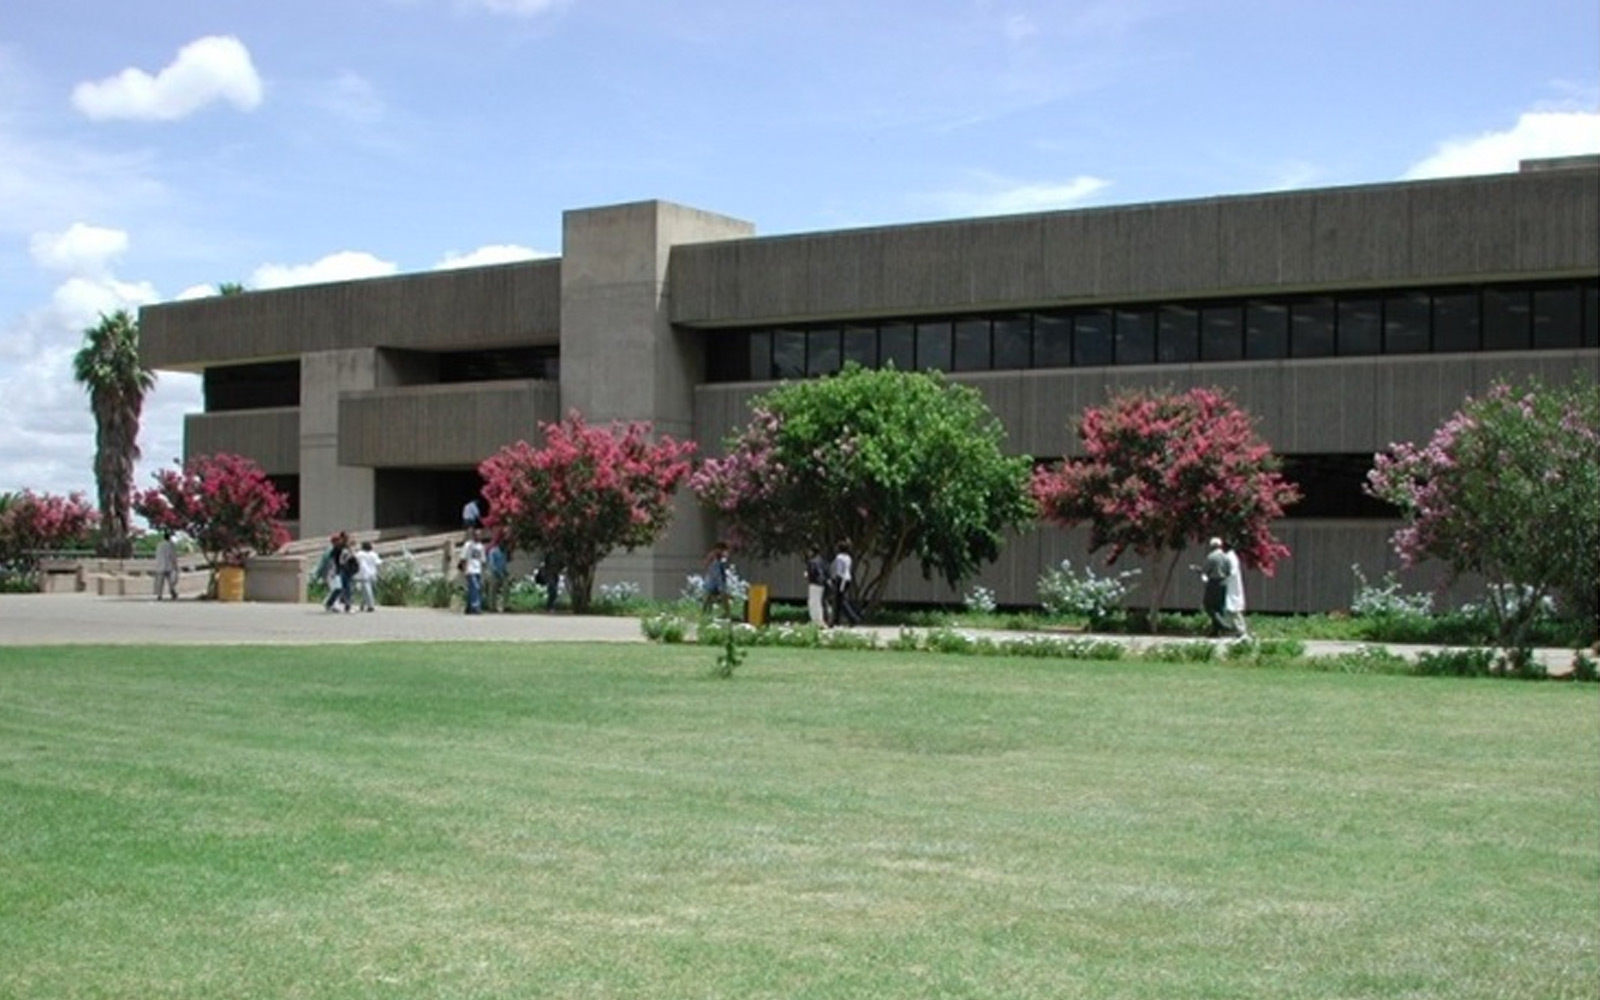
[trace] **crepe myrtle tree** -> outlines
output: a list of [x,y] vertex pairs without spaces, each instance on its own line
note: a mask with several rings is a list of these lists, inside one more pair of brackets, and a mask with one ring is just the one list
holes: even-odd
[[90,542],[99,516],[81,492],[64,495],[38,493],[25,489],[19,492],[0,494],[0,567],[6,567],[26,573],[36,568],[38,552],[69,547],[84,547]]
[[1181,552],[1213,535],[1232,541],[1243,564],[1270,575],[1290,550],[1271,533],[1271,525],[1301,494],[1280,474],[1278,458],[1256,432],[1251,416],[1218,388],[1196,388],[1182,393],[1140,390],[1117,394],[1104,405],[1086,409],[1075,425],[1085,454],[1035,471],[1031,490],[1045,521],[1066,528],[1088,523],[1091,552],[1109,548],[1106,564],[1114,564],[1129,550],[1151,561],[1154,588],[1149,609],[1151,628],[1155,629]]
[[1405,524],[1392,536],[1393,547],[1406,567],[1431,559],[1444,563],[1452,579],[1471,573],[1483,577],[1502,646],[1524,646],[1530,625],[1547,598],[1555,598],[1561,615],[1582,624],[1592,639],[1600,607],[1600,389],[1595,383],[1576,382],[1565,388],[1551,388],[1534,380],[1518,388],[1500,381],[1445,420],[1426,444],[1397,443],[1375,456],[1365,491],[1398,507]]
[[133,509],[156,530],[188,535],[200,550],[211,573],[208,593],[215,594],[216,570],[225,565],[243,565],[249,554],[272,554],[289,541],[289,533],[279,517],[288,509],[288,498],[274,486],[256,463],[237,454],[221,453],[193,458],[179,466],[154,472],[155,486],[135,494]]
[[689,473],[694,443],[653,436],[651,424],[640,422],[590,426],[575,409],[560,423],[540,423],[546,443],[538,449],[523,440],[503,448],[478,466],[489,507],[485,527],[505,534],[519,550],[546,553],[566,576],[573,610],[582,614],[591,606],[595,567],[615,549],[631,550],[657,541],[671,521],[673,495]]
[[706,461],[691,479],[691,489],[722,519],[725,537],[737,548],[767,559],[802,556],[812,544],[824,549],[847,539],[852,546],[860,605],[869,611],[879,604],[892,574],[904,561],[917,560],[925,579],[937,575],[956,590],[984,564],[998,558],[1005,532],[1034,519],[1034,507],[1026,492],[1031,459],[1004,454],[1004,430],[974,389],[950,383],[937,373],[848,367],[834,376],[782,385],[753,401],[751,422],[727,439],[724,457]]

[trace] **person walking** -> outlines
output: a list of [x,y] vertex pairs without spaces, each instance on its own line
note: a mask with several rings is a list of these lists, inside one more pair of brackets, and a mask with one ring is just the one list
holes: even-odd
[[728,545],[718,540],[713,546],[706,557],[705,574],[703,582],[703,612],[709,612],[714,603],[720,606],[723,618],[731,618],[731,600],[729,592]]
[[473,496],[464,506],[462,512],[462,519],[463,529],[468,532],[474,532],[481,524],[481,509],[477,498]]
[[465,613],[471,615],[481,614],[483,609],[483,575],[486,556],[485,549],[476,531],[469,533],[462,549],[461,563],[466,585],[466,602]]
[[495,613],[505,612],[509,577],[509,543],[498,533],[491,540],[487,554],[486,603],[488,610]]
[[1224,544],[1224,553],[1227,561],[1228,573],[1226,578],[1223,611],[1223,624],[1238,637],[1247,640],[1251,638],[1244,614],[1246,605],[1241,563],[1233,544],[1230,540]]
[[839,545],[831,566],[830,579],[833,590],[833,625],[860,625],[861,617],[853,602],[853,558],[848,540],[842,540]]
[[828,577],[828,567],[818,548],[814,546],[808,550],[805,566],[805,574],[807,585],[807,601],[809,621],[820,628],[828,626],[828,620],[825,599]]
[[327,586],[328,592],[324,602],[325,610],[333,612],[336,604],[343,600],[347,611],[349,607],[349,595],[345,587],[346,578],[342,570],[345,558],[348,554],[349,542],[347,533],[340,532],[330,536],[329,548],[319,562],[316,575],[323,579]]
[[554,551],[547,550],[542,561],[535,574],[535,583],[544,587],[546,595],[545,608],[547,612],[554,610],[559,595],[561,574],[561,563]]
[[1202,608],[1207,618],[1209,636],[1216,638],[1228,629],[1225,607],[1229,572],[1229,563],[1220,538],[1214,537],[1208,541],[1208,552],[1201,570],[1203,586]]
[[374,550],[371,541],[363,541],[360,551],[356,555],[356,566],[355,582],[360,594],[362,611],[371,612],[375,610],[375,591],[382,559]]
[[172,600],[178,600],[178,587],[179,571],[177,550],[170,531],[164,531],[155,551],[155,567],[154,588],[156,600],[161,600],[164,591],[170,594]]

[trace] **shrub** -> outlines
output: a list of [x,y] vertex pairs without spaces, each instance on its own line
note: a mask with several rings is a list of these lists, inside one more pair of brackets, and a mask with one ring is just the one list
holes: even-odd
[[1358,563],[1351,566],[1356,583],[1350,611],[1352,615],[1359,618],[1426,618],[1433,613],[1433,595],[1422,593],[1406,594],[1393,571],[1385,575],[1380,585],[1370,585]]
[[1446,649],[1434,651],[1425,651],[1419,654],[1414,665],[1414,673],[1425,676],[1485,677],[1495,672],[1497,655],[1491,650],[1482,648],[1465,649]]
[[1138,575],[1139,569],[1125,570],[1111,576],[1098,576],[1090,566],[1085,566],[1082,575],[1074,575],[1070,560],[1063,560],[1059,568],[1045,571],[1038,580],[1038,594],[1046,613],[1056,617],[1079,617],[1087,619],[1090,627],[1098,629],[1122,611],[1123,603],[1133,587],[1131,580]]
[[972,591],[967,594],[964,600],[965,607],[969,612],[986,615],[993,614],[997,607],[997,602],[995,592],[989,588],[981,586],[975,586]]
[[1217,655],[1218,647],[1215,643],[1201,641],[1199,642],[1166,642],[1152,644],[1144,647],[1139,654],[1141,658],[1159,662],[1180,663],[1213,661]]

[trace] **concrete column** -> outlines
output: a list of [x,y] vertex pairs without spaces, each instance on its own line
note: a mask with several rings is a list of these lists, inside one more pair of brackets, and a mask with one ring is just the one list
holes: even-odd
[[300,431],[300,535],[304,538],[325,536],[341,530],[366,530],[375,526],[375,469],[340,466],[338,450],[339,434],[339,397],[344,392],[376,388],[377,352],[373,348],[305,353],[301,360]]
[[[561,407],[563,415],[576,408],[591,425],[619,421],[650,421],[657,432],[686,440],[694,432],[693,387],[705,378],[704,344],[698,336],[675,331],[669,322],[667,271],[672,245],[745,237],[755,233],[751,223],[664,202],[652,201],[565,212],[561,280]],[[708,522],[686,491],[680,494],[672,530],[653,548],[615,556],[600,567],[599,581],[632,580],[653,597],[671,597],[681,590],[686,573],[697,571],[710,540]]]

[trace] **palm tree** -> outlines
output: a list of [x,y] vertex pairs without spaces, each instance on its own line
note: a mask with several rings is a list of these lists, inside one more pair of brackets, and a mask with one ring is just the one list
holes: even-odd
[[97,427],[94,467],[101,520],[98,550],[103,557],[124,558],[131,554],[130,521],[134,466],[141,453],[137,441],[144,398],[155,384],[155,374],[140,361],[138,323],[126,309],[120,309],[109,315],[101,314],[100,323],[84,330],[84,344],[74,357],[74,378],[88,392]]

